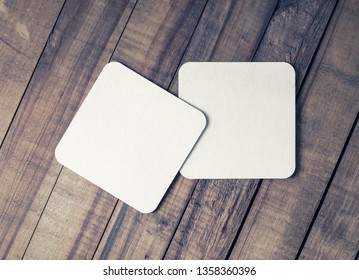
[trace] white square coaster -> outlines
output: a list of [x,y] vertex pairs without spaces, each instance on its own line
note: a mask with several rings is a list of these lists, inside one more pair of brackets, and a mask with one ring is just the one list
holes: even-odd
[[56,148],[55,154],[58,161],[65,166],[140,211],[146,213],[154,211],[205,127],[206,121],[205,116],[201,112],[119,63],[113,62],[106,65]]
[[276,63],[191,62],[183,65],[179,73],[179,97],[203,112],[207,118],[207,127],[200,139],[181,169],[181,174],[188,178],[206,178],[210,179],[231,178],[286,178],[292,175],[295,169],[295,72],[292,66],[284,62]]

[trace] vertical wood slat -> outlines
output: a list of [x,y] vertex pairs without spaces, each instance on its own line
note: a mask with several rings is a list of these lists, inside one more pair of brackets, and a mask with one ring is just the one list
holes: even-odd
[[355,259],[356,255],[359,250],[359,184],[359,168],[358,164],[359,154],[359,126],[356,125],[342,159],[320,210],[307,239],[303,249],[299,257],[301,259]]
[[[64,1],[28,1],[17,0],[13,1],[0,1],[0,74],[0,146],[3,141],[5,135],[32,74],[36,64],[46,43],[48,37],[60,11]],[[47,11],[46,14],[42,14],[43,9]]]
[[109,2],[107,6],[105,1],[77,1],[69,0],[65,5],[38,64],[2,147],[0,151],[0,218],[1,222],[0,235],[0,258],[17,259],[22,257],[53,187],[61,167],[54,159],[54,149],[86,93],[104,65],[109,59],[124,25],[121,19],[127,5],[127,1],[117,2]]
[[[95,258],[124,259],[157,259],[163,257],[176,229],[196,181],[186,179],[179,175],[170,188],[160,206],[154,213],[143,215],[121,203],[118,204],[102,241],[96,253]],[[217,53],[222,53],[228,57],[246,61],[250,59],[268,23],[277,1],[264,1],[253,3],[253,1],[244,0],[242,1],[209,1],[203,13],[202,17],[187,49],[190,50],[194,47],[200,49],[202,57],[216,56]],[[181,64],[188,60],[199,58],[186,52]],[[171,92],[177,93],[175,78],[170,88]],[[239,51],[236,42],[242,43]]]
[[[200,180],[196,188],[172,242],[166,255],[166,259],[224,259],[229,252],[247,212],[260,180]],[[280,1],[263,38],[260,43],[253,59],[255,61],[286,61],[295,66],[297,75],[297,87],[299,87],[318,45],[335,5],[335,1],[306,1],[296,2],[291,5],[283,5],[283,1]],[[221,61],[221,57],[217,55],[216,59]]]
[[[60,175],[55,187],[26,253],[25,258],[69,258],[73,259],[92,258],[100,238],[113,211],[117,201],[116,199],[64,167],[64,171]],[[203,9],[206,1],[170,1],[139,1],[136,5],[114,53],[112,59],[123,63],[163,87],[167,87],[176,69],[183,52],[186,47]],[[58,208],[65,204],[66,205],[60,215]],[[65,246],[63,242],[64,235],[67,240]],[[51,230],[52,236],[48,235]]]
[[297,126],[298,138],[297,169],[293,177],[287,180],[271,180],[263,182],[232,253],[231,259],[291,259],[295,258],[336,164],[353,122],[359,109],[359,98],[357,94],[359,54],[357,50],[359,38],[354,36],[359,26],[359,3],[355,1],[339,1],[338,6],[301,91],[297,104],[298,113]]

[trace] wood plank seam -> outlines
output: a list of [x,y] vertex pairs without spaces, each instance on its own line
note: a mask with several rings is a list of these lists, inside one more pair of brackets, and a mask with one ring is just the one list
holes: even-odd
[[302,251],[299,257],[300,260],[320,259],[331,260],[329,259],[354,260],[359,247],[359,242],[358,238],[359,234],[359,190],[358,186],[359,178],[359,167],[358,163],[359,153],[359,127],[357,124],[346,148],[340,164],[332,181],[329,190],[311,229],[309,236],[305,243]]
[[203,16],[203,14],[205,10],[209,0],[207,0],[204,6],[198,21],[196,24],[185,48],[180,59],[175,71],[169,84],[166,89],[168,91],[172,94],[174,94],[168,90],[170,89],[170,88],[176,76],[176,74],[179,70],[180,66],[182,65],[182,61],[186,53],[186,51],[192,40],[193,36],[194,35],[197,28]]
[[[19,101],[16,109],[13,115],[4,135],[4,136],[0,142],[0,149],[1,149],[5,140],[14,121],[15,117],[18,113],[19,108],[24,98],[26,92],[33,78],[35,71],[39,64],[40,60],[43,55],[47,45],[48,45],[48,40],[47,40],[39,56],[35,66],[32,72],[29,80]],[[55,21],[48,37],[49,39],[51,35],[52,34],[62,12],[66,2],[66,0],[65,0]],[[5,44],[7,44],[6,42],[2,40]]]
[[[79,246],[81,240],[83,239],[85,230],[87,225],[93,217],[93,213],[89,212],[91,213],[87,215],[86,216],[82,224],[80,233],[77,237],[68,255],[68,259],[74,259],[75,254]],[[96,197],[100,197],[105,193],[100,189],[98,189],[96,193]],[[97,203],[97,201],[95,198],[92,203],[91,208],[95,208]],[[109,219],[106,224],[107,226],[109,222]],[[104,233],[104,230],[101,235],[102,237]],[[110,216],[112,215],[114,211],[112,211]],[[116,204],[116,206],[118,202],[117,200]]]
[[[338,0],[337,0],[334,5],[334,7],[330,16],[327,23],[326,28],[321,37],[316,49],[313,54],[312,59],[308,67],[308,68],[303,77],[302,83],[300,83],[299,88],[298,86],[297,92],[301,92],[303,87],[310,72],[310,70],[314,62],[314,58],[315,58],[319,50],[319,49],[323,42],[325,35],[327,31],[327,27],[328,27],[332,20],[335,20],[334,24],[335,24],[339,17],[334,18],[335,11],[337,10],[338,6]],[[298,99],[299,95],[296,96],[296,102]],[[340,13],[343,7],[342,6],[339,12]]]
[[101,236],[95,249],[91,258],[93,260],[94,260],[97,250],[98,250],[102,240],[104,237],[106,230],[108,227],[112,218],[113,217],[117,206],[119,202],[119,200],[117,200],[113,208],[111,215],[109,217],[105,227],[104,228],[104,229]]
[[129,17],[128,18],[120,35],[114,48],[110,57],[109,62],[111,61],[114,54],[120,41],[129,22],[133,13],[133,11],[134,11],[139,0],[135,0],[135,2],[131,12],[130,13]]
[[7,46],[13,50],[20,55],[28,59],[30,59],[30,57],[29,57],[22,52],[17,48],[12,45],[2,38],[0,36],[0,41],[4,43]]
[[182,220],[184,216],[186,208],[187,208],[190,202],[190,198],[191,198],[196,188],[196,184],[197,185],[199,181],[198,179],[195,186],[191,191],[191,193],[188,199],[181,215],[174,230],[172,235],[167,245],[166,249],[165,249],[161,259],[165,260],[164,259],[166,255],[168,250],[169,250],[171,244],[176,232],[179,227]]
[[274,6],[271,17],[270,18],[266,27],[266,28],[263,29],[263,32],[258,41],[257,44],[253,50],[253,53],[251,54],[250,61],[253,61],[254,57],[258,50],[270,25],[271,21],[271,20],[275,14],[275,12],[277,9],[279,4],[279,0],[278,0],[276,5]]
[[[128,208],[128,206],[127,205],[123,205],[117,217],[114,225],[112,229],[108,238],[108,240],[112,240],[117,233],[120,228],[123,221]],[[106,242],[104,247],[100,255],[100,259],[107,259],[107,257],[109,253],[111,245],[111,243],[107,242]],[[97,247],[99,246],[101,242],[100,241]],[[96,250],[94,253],[95,256],[96,252]],[[104,233],[106,230],[105,228]],[[115,206],[114,209],[115,211]]]
[[253,204],[256,198],[259,191],[261,185],[263,181],[263,179],[261,179],[258,183],[256,190],[255,190],[248,207],[246,210],[242,221],[235,236],[229,249],[225,258],[227,260],[229,259],[232,252],[238,239],[246,221],[249,214]]
[[341,163],[351,138],[358,123],[358,121],[359,113],[354,121],[341,152],[337,162],[332,173],[327,185],[327,186],[319,202],[310,224],[305,235],[301,245],[295,258],[297,260],[299,259],[303,249],[312,229],[314,224],[323,204],[325,199],[332,184],[334,178]]
[[54,190],[54,187],[60,176],[61,172],[63,168],[63,166],[61,166],[60,172],[58,174],[54,184],[48,197],[45,203],[38,220],[33,231],[32,235],[31,235],[27,245],[21,258],[23,260],[28,248],[35,233],[40,221],[43,214],[49,201],[52,194]]

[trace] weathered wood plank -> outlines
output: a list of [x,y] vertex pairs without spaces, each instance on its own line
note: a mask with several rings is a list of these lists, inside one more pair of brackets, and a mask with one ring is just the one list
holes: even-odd
[[[25,256],[27,258],[91,258],[95,251],[102,233],[105,229],[107,223],[116,204],[117,200],[68,170],[60,174],[57,184],[44,212]],[[123,63],[162,86],[167,87],[174,73],[203,10],[206,1],[139,1],[136,5],[124,32],[113,55],[112,59]],[[57,208],[67,201],[67,210],[59,214]],[[139,214],[134,209],[129,209],[126,217],[132,217],[129,213]],[[49,239],[48,235],[49,231],[54,234]],[[63,242],[64,235],[67,240],[65,246]],[[141,231],[142,239],[146,236]],[[142,218],[144,223],[147,218]],[[127,225],[132,225],[133,221]]]
[[[0,81],[0,146],[23,94],[29,81],[46,42],[63,4],[64,0],[54,1],[28,1],[17,0],[13,1],[0,1]],[[46,10],[46,13],[41,12]]]
[[355,1],[339,1],[333,17],[297,101],[298,119],[297,123],[298,147],[297,169],[293,177],[287,180],[273,180],[263,181],[247,219],[232,252],[231,259],[292,259],[296,256],[336,164],[353,122],[359,109],[358,82],[358,69],[359,53],[357,49],[359,42],[359,36],[354,36],[359,26],[359,3]]
[[[130,208],[126,207],[119,203],[107,229],[97,252],[95,258],[157,259],[163,257],[175,231],[194,187],[196,180],[187,180],[179,175],[171,187],[157,211],[151,214],[142,215]],[[212,55],[214,60],[222,51],[228,59],[246,60],[250,59],[268,23],[277,1],[266,1],[256,2],[243,0],[241,1],[209,1],[188,47],[181,64],[189,60],[206,60]],[[171,92],[177,93],[176,81],[170,87]],[[199,50],[192,55],[191,53],[194,48]],[[241,48],[238,48],[238,43],[241,43]]]
[[359,168],[358,164],[359,154],[359,126],[357,125],[351,137],[342,159],[320,210],[307,239],[303,249],[299,257],[301,259],[355,259],[357,253],[359,249],[359,188]]
[[128,1],[117,2],[97,1],[75,1],[69,0],[65,5],[39,62],[2,147],[0,151],[0,219],[1,223],[0,234],[0,257],[18,259],[22,257],[57,178],[61,167],[54,159],[54,149],[88,90],[104,65],[109,59],[120,35],[125,23],[123,16]]
[[180,61],[206,4],[207,0],[183,1],[165,0],[167,1],[146,0],[148,1],[139,1],[123,36],[113,56],[113,60],[121,62],[163,88],[168,88]]
[[[24,255],[24,259],[91,259],[107,224],[108,220],[117,201],[114,197],[110,195],[64,167],[43,213],[27,249]],[[79,222],[74,225],[73,220]]]
[[[297,89],[300,86],[307,72],[308,66],[312,60],[316,49],[323,35],[323,32],[326,28],[330,17],[336,4],[336,0],[325,1],[321,0],[312,1],[308,0],[290,0],[281,0],[279,3],[271,24],[258,49],[253,60],[256,61],[285,61],[290,63],[296,69],[296,79]],[[295,33],[290,35],[291,30]],[[287,32],[280,32],[282,30]]]
[[[252,198],[259,184],[260,180],[200,180],[196,188],[176,233],[166,255],[167,259],[225,259],[236,236]],[[324,31],[336,1],[308,1],[294,2],[289,5],[287,1],[280,1],[263,38],[253,59],[257,61],[286,61],[295,66],[298,75],[297,86],[301,84],[303,75],[308,67]],[[305,56],[301,54],[305,52]]]
[[[219,4],[214,1],[209,1],[205,12],[201,21],[181,62],[181,65],[189,61],[250,61],[252,58],[276,6],[277,0],[271,0],[258,2],[241,0],[243,1],[223,1]],[[178,70],[171,84],[170,91],[177,94],[178,84]]]
[[178,176],[173,183],[160,205],[160,207],[156,212],[149,214],[142,214],[135,210],[120,202],[115,209],[115,212],[113,216],[97,251],[94,259],[159,259],[163,256],[165,249],[168,245],[169,241],[175,230],[180,216],[175,210],[183,208],[183,201],[186,201],[187,197],[181,195],[185,192],[178,192],[178,188],[184,189],[190,192],[193,187],[193,182],[182,177]]

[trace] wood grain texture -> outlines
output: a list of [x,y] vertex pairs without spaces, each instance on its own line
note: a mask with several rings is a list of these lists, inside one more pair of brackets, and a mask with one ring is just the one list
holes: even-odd
[[[164,252],[168,245],[169,241],[176,229],[177,223],[181,215],[175,210],[183,208],[183,202],[188,197],[180,195],[186,194],[193,189],[193,182],[178,175],[168,192],[166,194],[157,211],[149,214],[142,214],[126,205],[120,202],[117,206],[95,256],[95,259],[159,259],[163,256]],[[178,192],[179,187],[184,191]]]
[[300,255],[300,259],[355,259],[356,255],[359,250],[359,167],[358,163],[359,155],[359,126],[357,125],[351,137],[348,145],[322,205],[302,251]]
[[[38,227],[26,253],[25,258],[91,258],[95,251],[100,239],[117,201],[114,197],[111,197],[77,175],[67,170],[60,174],[57,184],[44,212]],[[185,48],[200,17],[206,1],[139,1],[136,5],[111,60],[120,61],[163,87],[167,87],[176,69]],[[74,202],[68,206],[71,210],[59,215],[57,208],[67,201],[68,196]],[[133,209],[129,209],[126,217],[131,217],[131,213],[139,219],[143,216]],[[46,236],[49,229],[54,229],[55,233],[51,238]],[[64,236],[66,236],[67,242],[66,246],[62,245]],[[146,216],[140,222],[145,224]],[[83,207],[77,209],[80,202]],[[168,46],[171,46],[171,52],[168,51]],[[118,203],[120,209],[123,203]],[[132,219],[128,225],[133,225]],[[96,223],[96,231],[93,230]],[[74,216],[72,212],[78,213]],[[52,218],[56,215],[56,219]]]
[[[104,65],[109,59],[124,25],[121,18],[126,7],[127,1],[121,3],[113,2],[106,5],[105,1],[67,1],[46,46],[5,140],[0,152],[0,217],[1,224],[0,233],[0,258],[17,259],[22,257],[57,178],[61,167],[54,159],[54,149],[80,104],[83,98]],[[113,8],[115,3],[117,8]]]
[[145,1],[139,1],[129,23],[117,48],[113,56],[113,60],[121,62],[163,88],[167,89],[180,62],[180,60],[196,27],[203,10],[206,4],[207,0],[184,1],[164,0],[166,1],[149,0]]
[[[64,1],[40,1],[42,0],[28,1],[17,0],[13,1],[0,1],[0,81],[0,146],[15,112],[43,49],[54,24],[60,11]],[[46,10],[46,14],[41,13]]]
[[[167,259],[225,259],[236,237],[252,199],[261,180],[200,180],[195,190],[176,233],[166,255]],[[285,1],[280,1],[253,59],[257,61],[287,61],[296,67],[296,73],[301,77],[307,70],[335,5],[335,1],[305,1],[289,3]],[[302,77],[297,82],[297,87],[301,85]],[[305,51],[305,58],[300,55]],[[217,55],[217,60],[222,60]],[[306,9],[310,10],[309,14]]]
[[298,150],[297,169],[293,177],[286,180],[269,180],[263,182],[242,230],[231,254],[231,259],[292,259],[296,256],[336,164],[353,122],[359,109],[359,97],[357,93],[358,83],[358,68],[359,54],[357,50],[359,38],[354,36],[359,26],[359,3],[355,1],[339,1],[335,12],[299,96],[297,103],[297,146]]
[[[112,196],[64,167],[53,191],[52,192],[46,207],[27,249],[24,255],[24,259],[91,259],[107,224],[108,218],[111,214],[117,200]],[[77,221],[76,225],[73,221]]]
[[[251,60],[262,37],[275,8],[278,0],[254,1],[247,0],[235,1],[228,1],[209,1],[199,24],[195,32],[190,44],[182,58],[181,65],[189,61],[249,61]],[[177,95],[178,89],[178,70],[171,84],[170,91]]]
[[329,18],[332,13],[337,1],[333,0],[328,1],[322,0],[310,1],[312,0],[303,0],[299,1],[293,0],[281,0],[278,4],[275,14],[265,35],[255,55],[253,61],[268,61],[277,62],[285,61],[291,64],[296,69],[296,82],[297,88],[299,88],[308,70],[316,49],[322,37],[323,33],[327,26]]
[[[175,231],[193,190],[196,180],[188,180],[178,175],[157,211],[148,215],[142,215],[133,210],[119,203],[97,252],[94,258],[157,259],[163,257]],[[251,1],[227,1],[223,6],[223,2],[209,1],[205,9],[187,50],[197,47],[198,41],[202,46],[200,54],[206,57],[214,52],[224,52],[229,57],[235,56],[236,58],[245,60],[249,59],[257,45],[267,25],[277,1],[266,1],[254,5],[249,3]],[[191,57],[187,52],[181,63],[183,63],[188,59],[201,59],[200,55]],[[227,38],[221,38],[222,33],[231,34],[231,41]],[[171,92],[177,93],[176,83],[172,83]],[[248,42],[242,45],[240,52],[235,42],[244,42]],[[212,44],[217,40],[224,41],[220,43]],[[251,35],[247,34],[248,30],[253,31]],[[216,48],[221,45],[220,49]]]
[[[67,0],[63,7],[63,0],[47,1],[0,1],[0,72],[0,144],[0,187],[0,258],[7,259],[176,259],[219,259],[227,257],[234,259],[313,259],[359,259],[358,236],[358,128],[354,129],[359,108],[358,49],[359,5],[357,1],[313,0],[267,0],[263,1],[241,0],[209,0],[183,1],[167,0],[83,1]],[[157,210],[151,214],[141,214],[54,161],[54,148],[103,67],[111,58],[125,64],[173,94],[177,94],[177,75],[179,66],[188,61],[289,61],[297,70],[297,135],[297,169],[293,177],[287,180],[187,180],[178,174]]]

